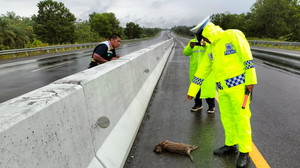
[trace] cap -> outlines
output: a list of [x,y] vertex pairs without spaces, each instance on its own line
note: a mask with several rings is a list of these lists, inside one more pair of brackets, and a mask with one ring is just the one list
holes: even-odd
[[202,31],[209,21],[210,16],[207,17],[195,27],[189,30],[192,32],[196,34],[197,35],[201,35],[200,32]]

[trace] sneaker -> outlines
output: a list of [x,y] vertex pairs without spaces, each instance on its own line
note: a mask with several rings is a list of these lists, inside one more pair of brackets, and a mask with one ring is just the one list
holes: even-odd
[[236,154],[238,153],[236,145],[230,146],[226,146],[226,145],[222,147],[213,151],[214,155],[219,155],[219,156],[223,155],[232,154]]
[[193,112],[195,112],[202,109],[204,107],[202,106],[196,105],[190,110]]
[[209,107],[207,111],[208,114],[213,114],[215,111],[215,107]]
[[237,168],[244,168],[248,166],[250,162],[250,160],[249,153],[240,153],[236,163]]

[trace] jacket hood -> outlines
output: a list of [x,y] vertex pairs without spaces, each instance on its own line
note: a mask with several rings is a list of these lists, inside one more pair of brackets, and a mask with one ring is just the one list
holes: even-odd
[[221,37],[221,36],[224,31],[221,27],[215,25],[211,22],[209,22],[204,28],[202,34],[202,36],[206,38],[212,43],[216,40]]

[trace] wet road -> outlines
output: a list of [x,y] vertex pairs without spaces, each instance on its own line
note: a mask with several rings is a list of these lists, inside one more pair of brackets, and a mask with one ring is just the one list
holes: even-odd
[[[75,51],[56,54],[50,54],[39,56],[32,57],[28,58],[23,58],[15,60],[4,61],[0,62],[0,103],[23,94],[46,85],[54,81],[73,74],[81,71],[87,69],[93,49],[87,49],[85,50]],[[163,31],[158,37],[152,38],[148,40],[122,43],[122,45],[116,51],[118,55],[123,56],[130,53],[150,46],[159,42],[163,41],[168,40],[167,31]],[[11,64],[11,66],[7,67],[8,64]]]
[[[156,88],[135,142],[124,167],[129,168],[214,168],[234,168],[237,155],[222,157],[212,155],[213,150],[224,145],[223,129],[220,121],[219,110],[217,105],[216,113],[212,115],[206,113],[207,105],[204,101],[204,109],[200,112],[190,112],[190,109],[193,105],[193,101],[184,102],[189,83],[188,74],[189,58],[182,55],[183,45],[187,44],[188,40],[183,38],[177,38],[175,47],[171,56]],[[299,101],[300,89],[300,76],[269,65],[258,59],[254,59],[259,83],[255,88],[251,107],[252,111],[252,116],[251,120],[253,133],[253,142],[258,150],[251,153],[252,158],[249,167],[265,167],[260,165],[260,161],[264,159],[271,168],[295,168],[300,166],[300,161],[299,157],[300,151],[300,105]],[[192,144],[200,147],[191,153],[194,158],[193,163],[185,156],[170,153],[156,154],[153,152],[154,146],[163,140]],[[260,153],[264,157],[260,160],[253,159]]]

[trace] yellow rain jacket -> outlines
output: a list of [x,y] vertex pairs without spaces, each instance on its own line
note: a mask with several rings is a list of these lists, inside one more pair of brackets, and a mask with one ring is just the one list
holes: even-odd
[[[206,51],[209,47],[209,43],[205,46],[195,46],[192,48],[190,47],[190,43],[193,42],[198,42],[196,38],[190,40],[190,41],[185,48],[184,47],[183,54],[186,56],[190,56],[190,68],[189,72],[190,82],[192,82],[194,76],[203,58]],[[200,96],[200,98],[214,98],[216,93],[216,87],[213,75],[209,75],[205,81],[204,83],[203,81],[202,90]]]
[[195,97],[202,84],[206,79],[208,75],[212,72],[215,77],[215,80],[219,89],[218,92],[220,113],[220,117],[224,128],[225,136],[225,145],[230,146],[237,144],[240,152],[246,153],[252,151],[252,134],[250,121],[251,115],[250,106],[249,108],[250,101],[248,101],[245,108],[241,108],[242,106],[246,88],[245,85],[257,84],[257,79],[252,56],[249,44],[244,35],[241,31],[232,29],[224,31],[219,27],[210,22],[203,28],[202,36],[210,40],[211,44],[209,48],[211,49],[211,53],[205,55],[190,85],[188,93],[189,96]]
[[[219,27],[210,22],[206,25],[202,35],[211,41],[211,45],[213,52],[204,57],[197,71],[194,76],[193,81],[189,88],[188,95],[195,97],[202,84],[210,73],[211,71],[213,74],[216,82],[220,82],[221,86],[226,88],[231,87],[226,80],[231,79],[240,75],[244,73],[245,85],[256,84],[257,80],[256,73],[253,64],[253,58],[251,53],[249,44],[244,35],[241,31],[233,29],[228,30],[224,31]],[[217,56],[217,58],[213,57]]]

